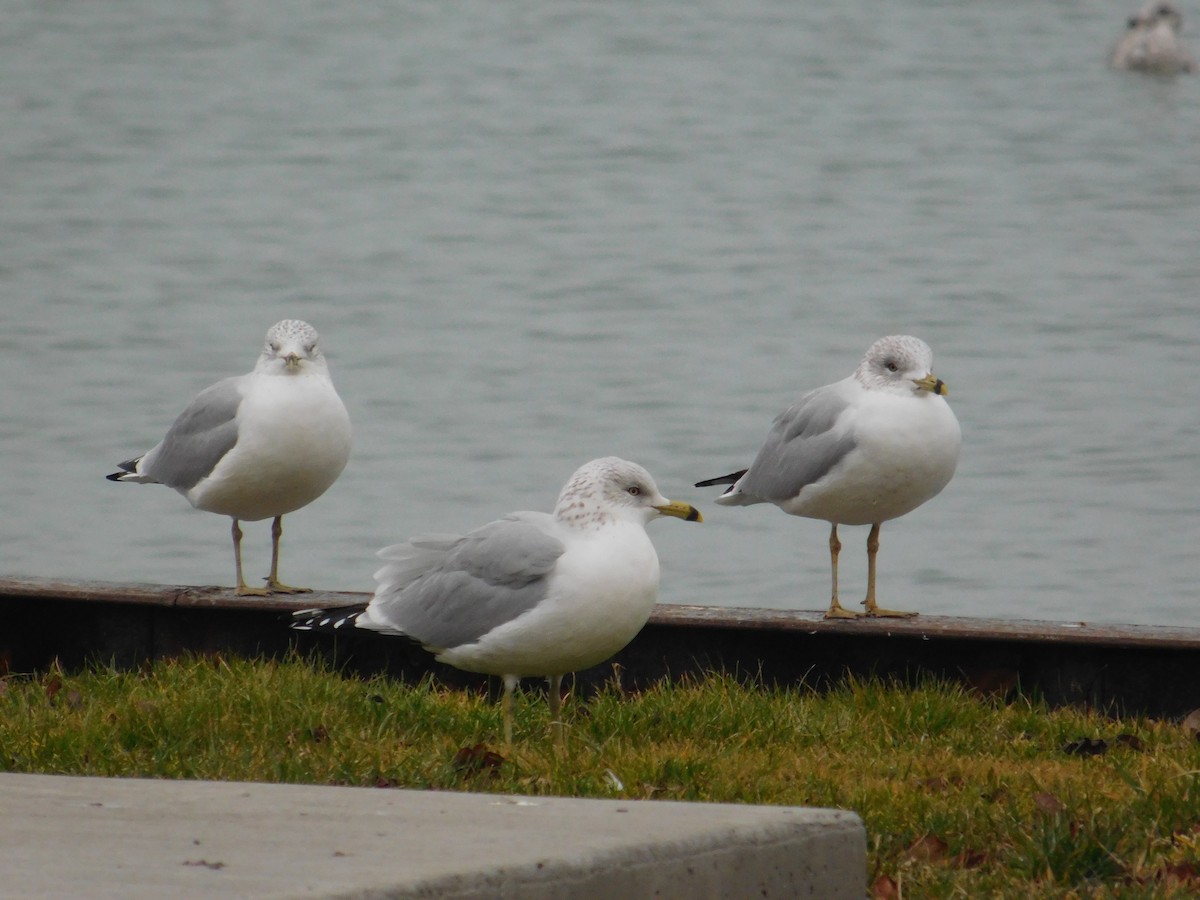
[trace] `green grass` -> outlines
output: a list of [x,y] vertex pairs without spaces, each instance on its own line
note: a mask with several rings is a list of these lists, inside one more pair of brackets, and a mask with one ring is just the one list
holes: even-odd
[[[614,687],[585,702],[567,701],[568,747],[557,752],[550,740],[545,698],[534,692],[518,698],[515,745],[502,746],[500,708],[481,696],[424,684],[344,678],[308,661],[260,662],[218,658],[189,658],[130,673],[98,668],[78,674],[58,672],[0,680],[0,771],[388,786],[578,796],[823,806],[855,810],[868,831],[868,878],[878,897],[1187,897],[1200,888],[1200,744],[1177,724],[1143,719],[1113,719],[1072,709],[1051,710],[1025,700],[1005,705],[938,682],[912,688],[856,681],[827,693],[746,687],[724,676],[624,695]],[[1109,750],[1097,756],[1076,756],[1063,749],[1078,738],[1104,738]]]

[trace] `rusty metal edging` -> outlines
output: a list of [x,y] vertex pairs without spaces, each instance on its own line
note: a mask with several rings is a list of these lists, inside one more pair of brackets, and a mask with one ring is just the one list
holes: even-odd
[[[852,673],[909,679],[929,674],[954,679],[991,692],[1010,693],[1018,689],[1050,700],[1155,715],[1178,715],[1200,705],[1200,629],[1189,628],[923,616],[907,620],[825,620],[820,612],[660,605],[639,637],[613,660],[623,682],[634,687],[666,677],[701,676],[710,671],[734,671],[775,683],[830,684]],[[126,665],[188,651],[277,655],[294,646],[315,647],[359,668],[415,678],[431,671],[450,683],[479,683],[480,679],[437,665],[425,654],[392,639],[362,633],[334,648],[325,638],[300,636],[286,628],[288,613],[300,609],[362,602],[369,595],[356,592],[317,592],[303,595],[242,598],[227,588],[69,581],[0,577],[0,666],[17,671],[43,668],[55,659],[74,665],[95,657]],[[576,675],[583,689],[613,677],[613,664]]]
[[1184,649],[1200,652],[1200,628],[1007,619],[928,616],[905,619],[826,620],[821,612],[814,611],[711,607],[684,605],[660,605],[651,619],[651,623],[680,627],[707,627],[806,632],[813,635],[829,635],[913,638],[924,640],[989,641],[1026,642],[1036,644],[1072,644],[1098,646]]
[[[1008,619],[926,616],[907,619],[828,620],[818,611],[660,604],[651,616],[650,625],[684,628],[706,628],[798,632],[814,635],[828,635],[918,638],[922,640],[976,640],[1193,650],[1200,653],[1200,628]],[[277,595],[266,597],[238,597],[230,587],[165,585],[56,580],[31,577],[0,577],[0,601],[44,599],[82,602],[285,613],[317,606],[337,606],[367,600],[369,593],[321,591],[297,595]]]

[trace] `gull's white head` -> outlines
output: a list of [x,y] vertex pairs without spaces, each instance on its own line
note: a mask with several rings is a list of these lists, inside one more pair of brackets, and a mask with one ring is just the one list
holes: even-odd
[[908,393],[926,391],[943,397],[949,392],[944,382],[934,376],[932,369],[932,351],[924,341],[910,335],[894,335],[879,339],[870,347],[853,375],[864,387],[872,389],[884,389],[899,393]]
[[1127,29],[1111,52],[1109,64],[1118,69],[1142,71],[1162,75],[1171,75],[1182,72],[1194,72],[1197,67],[1196,61],[1184,47],[1179,36],[1182,29],[1182,15],[1178,8],[1166,0],[1152,0],[1136,13],[1129,17]]
[[622,519],[631,519],[646,523],[661,515],[673,516],[690,521],[703,521],[699,511],[688,504],[670,501],[661,494],[650,474],[640,465],[615,457],[605,457],[586,463],[573,474],[560,493],[554,515],[565,524],[581,528],[595,527]]
[[319,345],[319,336],[315,328],[303,321],[287,319],[277,323],[268,330],[263,349],[256,366],[256,371],[265,371],[278,374],[295,374],[315,369],[325,371],[326,363]]
[[1163,24],[1177,35],[1182,29],[1182,14],[1174,5],[1163,0],[1152,0],[1140,10],[1129,18],[1128,25],[1130,29],[1151,29]]

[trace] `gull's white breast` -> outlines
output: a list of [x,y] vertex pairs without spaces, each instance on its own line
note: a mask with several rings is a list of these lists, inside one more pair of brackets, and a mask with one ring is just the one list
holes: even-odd
[[590,667],[604,661],[628,644],[644,625],[655,605],[659,583],[659,562],[651,540],[640,522],[616,521],[589,532],[564,528],[559,535],[568,544],[551,575],[546,598],[532,609],[483,636],[478,642],[441,652],[438,659],[465,670],[494,674],[557,675]]
[[348,461],[351,443],[350,419],[328,376],[317,372],[286,375],[251,373],[242,387],[243,399],[237,412],[238,441],[207,477],[203,478],[188,493],[188,499],[198,508],[250,521],[287,514],[312,502],[333,484]]
[[887,391],[864,391],[836,427],[852,428],[857,444],[825,477],[803,489],[797,497],[779,504],[788,513],[848,525],[873,524],[893,519],[910,512],[940,492],[951,479],[957,466],[962,434],[957,420],[944,398],[927,392],[899,394]]

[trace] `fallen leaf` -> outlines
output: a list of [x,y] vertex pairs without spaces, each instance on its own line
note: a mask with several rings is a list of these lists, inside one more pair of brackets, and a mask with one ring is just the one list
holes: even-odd
[[987,859],[987,855],[985,852],[971,849],[965,849],[949,860],[950,865],[963,869],[972,869],[981,866]]
[[872,886],[871,893],[873,900],[899,900],[900,896],[899,890],[896,881],[889,876],[885,875],[881,875],[875,881]]
[[981,795],[983,799],[990,803],[994,803],[1006,798],[1009,796],[1009,790],[1003,786],[998,786],[996,789],[985,792]]
[[934,793],[941,793],[949,789],[949,784],[944,777],[931,777],[930,778],[922,779],[917,782],[917,786]]
[[44,691],[48,699],[53,701],[63,686],[60,678],[54,675],[44,686]]
[[1038,792],[1033,795],[1034,806],[1040,811],[1047,813],[1057,813],[1065,810],[1066,806],[1060,799],[1051,793],[1043,792]]
[[326,728],[322,725],[317,725],[317,726],[308,730],[309,736],[315,743],[320,743],[326,740],[329,736]]
[[1162,870],[1168,882],[1179,882],[1186,885],[1194,884],[1200,880],[1200,873],[1195,864],[1188,862],[1184,862],[1165,865]]
[[943,839],[931,834],[927,834],[915,840],[907,847],[907,852],[911,858],[931,862],[943,859],[947,853],[948,845]]
[[473,746],[460,748],[455,755],[452,762],[452,766],[459,771],[481,772],[487,770],[491,775],[495,775],[504,761],[503,756],[487,748],[484,744],[480,743]]
[[1107,752],[1108,745],[1105,740],[1098,738],[1081,738],[1063,745],[1063,752],[1069,755],[1084,756],[1092,756],[1101,755]]
[[1126,733],[1122,733],[1116,737],[1115,742],[1118,745],[1123,746],[1136,752],[1141,752],[1145,749],[1143,741],[1135,735]]

